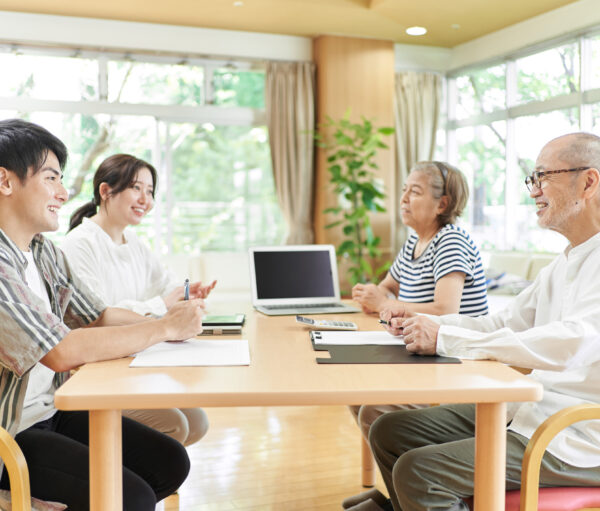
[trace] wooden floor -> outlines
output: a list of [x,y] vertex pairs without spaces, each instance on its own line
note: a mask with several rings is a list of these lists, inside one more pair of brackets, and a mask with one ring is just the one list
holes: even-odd
[[[211,425],[206,437],[188,449],[192,465],[190,474],[178,493],[158,505],[156,511],[261,511],[282,510],[325,511],[342,509],[341,501],[345,498],[365,490],[361,485],[359,430],[346,407],[339,406],[309,407],[206,408]],[[384,485],[378,475],[377,487],[383,491]]]

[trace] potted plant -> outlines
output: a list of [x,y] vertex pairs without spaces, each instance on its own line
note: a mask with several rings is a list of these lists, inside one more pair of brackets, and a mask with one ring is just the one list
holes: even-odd
[[392,127],[376,127],[371,120],[362,117],[360,122],[354,123],[350,121],[348,111],[343,118],[336,121],[328,116],[326,122],[320,125],[321,131],[330,135],[315,134],[316,142],[326,150],[330,180],[338,198],[338,206],[326,208],[323,212],[337,217],[334,221],[326,225],[326,229],[341,226],[344,238],[336,250],[338,256],[348,261],[348,279],[351,285],[371,280],[389,267],[389,263],[374,270],[371,260],[381,255],[379,247],[380,237],[374,235],[369,216],[370,212],[386,212],[383,202],[385,196],[381,181],[374,175],[379,166],[374,162],[377,150],[389,148],[381,139],[395,132]]

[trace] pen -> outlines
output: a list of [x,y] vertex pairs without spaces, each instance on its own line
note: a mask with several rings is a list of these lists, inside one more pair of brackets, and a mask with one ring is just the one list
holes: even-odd
[[189,300],[189,279],[186,278],[184,282],[184,300]]
[[380,324],[389,325],[389,322],[381,319],[379,319],[379,322]]

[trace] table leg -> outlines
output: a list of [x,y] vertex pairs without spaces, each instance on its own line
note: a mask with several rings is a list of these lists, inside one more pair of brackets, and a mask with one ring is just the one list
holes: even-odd
[[120,410],[95,410],[89,412],[90,478],[90,511],[122,511],[122,418]]
[[362,469],[362,483],[363,487],[374,487],[376,482],[375,461],[369,445],[365,439],[361,434],[361,447]]
[[506,424],[506,403],[477,403],[476,408],[476,432],[474,488],[474,510],[505,511]]

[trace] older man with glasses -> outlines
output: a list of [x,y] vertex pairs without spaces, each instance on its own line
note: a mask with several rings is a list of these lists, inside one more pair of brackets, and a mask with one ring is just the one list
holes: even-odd
[[[525,179],[531,198],[535,200],[539,225],[562,234],[569,242],[568,246],[508,308],[497,314],[477,318],[455,315],[436,317],[405,313],[404,309],[389,308],[381,312],[381,318],[391,323],[388,329],[393,335],[403,333],[409,351],[425,355],[439,354],[469,359],[492,359],[532,369],[531,377],[544,384],[544,396],[541,402],[509,405],[507,421],[506,484],[508,490],[520,487],[521,463],[526,444],[536,428],[552,414],[568,406],[600,401],[600,233],[600,137],[585,133],[574,133],[551,140],[539,154],[533,174]],[[354,511],[378,511],[385,508],[400,511],[421,511],[433,509],[469,510],[463,499],[473,495],[475,410],[473,405],[462,404],[393,412],[381,416],[370,428],[370,443],[391,499],[387,503],[378,498],[363,501],[350,508]],[[552,441],[543,457],[540,481],[541,486],[600,486],[600,421],[587,421],[568,427]]]

